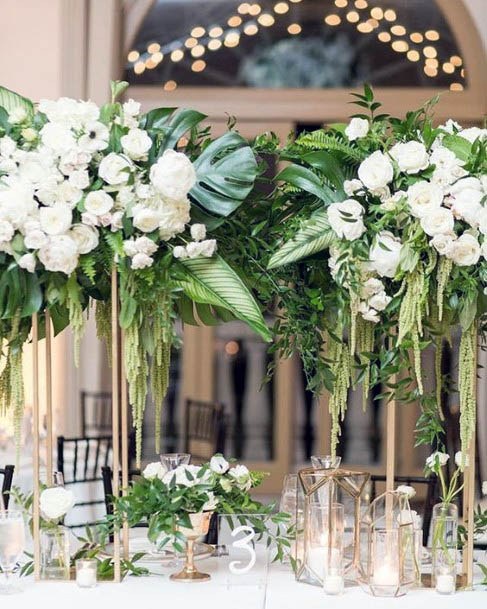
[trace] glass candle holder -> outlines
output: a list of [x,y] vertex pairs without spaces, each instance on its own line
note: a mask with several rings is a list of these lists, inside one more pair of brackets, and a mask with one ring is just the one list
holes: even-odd
[[308,567],[319,582],[324,583],[328,575],[336,576],[338,571],[342,575],[343,549],[344,506],[340,504],[323,505],[315,503],[311,505],[308,513],[307,534],[305,553],[305,560]]
[[458,508],[453,504],[441,503],[434,506],[433,510],[432,529],[432,585],[440,594],[450,594],[455,592],[456,580],[457,540],[458,518]]
[[78,559],[76,562],[76,581],[78,586],[82,588],[91,588],[97,586],[97,561],[94,559]]
[[41,530],[40,538],[41,564],[41,579],[50,580],[70,580],[70,553],[69,530],[60,524],[45,530]]

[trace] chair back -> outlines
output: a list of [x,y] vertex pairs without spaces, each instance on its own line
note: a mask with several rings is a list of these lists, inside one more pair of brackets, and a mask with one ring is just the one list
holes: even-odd
[[[104,494],[104,498],[107,516],[113,514],[113,469],[109,466],[103,466],[101,469],[102,475]],[[128,472],[129,482],[130,482],[136,477],[141,475],[141,469],[133,469]],[[122,481],[121,472],[119,472],[119,496],[121,496],[122,488]]]
[[[423,540],[423,546],[427,547],[432,518],[433,506],[439,501],[437,477],[432,475],[428,478],[417,476],[395,476],[394,481],[396,485],[406,485],[414,487],[418,485],[426,486],[426,494],[423,506],[423,520],[422,524]],[[386,476],[382,475],[371,475],[370,482],[371,487],[370,500],[374,500],[377,495],[377,487],[378,483],[386,483]]]
[[226,428],[225,421],[225,410],[223,404],[186,399],[185,425],[184,452],[191,454],[192,462],[200,462],[208,460],[216,453],[224,453],[225,447]]
[[82,429],[81,436],[101,436],[110,434],[112,430],[112,392],[97,392],[81,391],[81,397]]
[[9,508],[8,507],[14,471],[14,465],[6,465],[4,468],[0,468],[0,474],[3,478],[2,482],[1,491],[2,496],[5,509]]

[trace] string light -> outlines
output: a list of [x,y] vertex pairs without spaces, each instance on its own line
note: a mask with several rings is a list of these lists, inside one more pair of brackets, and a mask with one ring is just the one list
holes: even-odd
[[289,10],[289,5],[285,2],[278,2],[274,7],[274,11],[278,14],[284,14],[288,12]]
[[382,42],[386,43],[391,41],[391,35],[387,32],[380,32],[378,35],[378,39]]
[[231,27],[237,27],[242,24],[242,18],[238,16],[235,15],[235,16],[230,17],[227,22],[227,24]]
[[425,57],[430,58],[434,58],[437,56],[437,52],[435,48],[432,46],[427,46],[423,48],[423,53]]
[[416,43],[420,44],[419,43],[423,42],[424,38],[422,34],[418,32],[415,32],[410,34],[410,38],[412,42]]
[[403,40],[395,40],[397,41],[393,41],[391,46],[394,51],[399,52],[406,52],[409,48],[409,46],[407,42]]
[[358,9],[366,9],[368,5],[368,2],[365,0],[355,0],[355,7]]
[[163,87],[165,91],[172,91],[176,89],[177,88],[177,84],[176,81],[172,80],[168,80],[164,85],[164,87]]
[[326,16],[324,20],[324,22],[328,25],[332,26],[336,26],[340,24],[341,22],[341,18],[336,14],[331,14],[327,16]]
[[439,40],[440,36],[438,32],[435,30],[429,30],[425,32],[425,36],[428,40],[432,41],[436,41]]
[[237,9],[240,14],[244,15],[249,13],[250,8],[250,4],[248,3],[243,3],[239,5],[238,9]]
[[204,60],[196,60],[198,61],[194,61],[191,67],[192,71],[195,72],[201,72],[206,68],[206,64]]
[[437,69],[439,65],[439,63],[437,59],[435,58],[427,58],[425,61],[425,65],[431,68],[433,68]]
[[151,55],[152,62],[153,61],[156,65],[158,64],[163,60],[164,56],[162,52],[159,51]]
[[335,0],[335,5],[339,8],[343,8],[347,6],[348,4],[348,0]]
[[292,23],[294,24],[290,24],[287,29],[288,33],[292,35],[296,35],[300,33],[302,31],[302,27],[298,24],[296,23]]
[[247,35],[251,36],[256,35],[259,29],[258,26],[254,23],[248,23],[244,28],[244,33]]
[[138,61],[134,66],[134,72],[139,75],[143,73],[145,71],[146,67],[145,63],[141,61]]
[[145,62],[145,67],[148,69],[154,69],[157,65],[150,56]]
[[407,54],[407,58],[412,62],[416,62],[419,61],[420,57],[420,55],[418,51],[414,50],[410,50]]
[[357,30],[362,33],[369,33],[373,30],[373,26],[370,23],[366,22],[362,22],[357,25]]
[[240,39],[238,32],[229,32],[225,38],[224,43],[225,47],[232,48],[238,46]]
[[205,51],[206,50],[204,46],[200,44],[196,45],[191,51],[191,55],[195,58],[202,57],[200,56],[204,55]]
[[133,50],[129,52],[127,57],[128,61],[133,63],[137,61],[139,59],[140,55],[139,51]]
[[184,43],[186,48],[190,49],[198,45],[198,41],[196,38],[190,37]]
[[379,20],[383,19],[384,15],[383,9],[379,7],[375,7],[371,9],[370,13],[372,18]]
[[191,36],[197,38],[203,37],[206,32],[205,28],[201,26],[195,26],[191,31]]
[[452,74],[455,70],[455,66],[452,63],[448,62],[444,62],[442,66],[443,71],[448,74]]
[[462,66],[463,63],[461,57],[460,57],[456,55],[450,57],[450,63],[454,65],[455,67],[459,67]]
[[221,48],[222,47],[222,43],[220,40],[214,39],[212,40],[210,40],[207,46],[209,50],[214,51],[215,51]]
[[346,16],[347,20],[351,23],[355,23],[355,22],[359,21],[360,17],[358,13],[355,11],[349,11]]
[[367,21],[368,24],[372,26],[373,30],[374,29],[380,26],[379,21],[373,18],[369,18]]
[[463,85],[460,83],[452,83],[450,86],[450,91],[459,92],[459,91],[463,91],[464,89]]
[[395,25],[391,27],[391,33],[397,36],[403,36],[406,34],[406,30],[404,26],[400,25]]
[[213,38],[215,38],[220,37],[223,33],[223,29],[219,26],[213,26],[209,31],[209,36]]
[[161,45],[158,43],[152,43],[147,47],[147,51],[151,54],[158,53],[156,52],[160,51]]
[[387,21],[391,22],[396,20],[397,17],[395,11],[391,9],[387,9],[384,13],[384,17]]
[[260,14],[262,9],[260,5],[256,3],[252,4],[251,4],[249,8],[248,13],[253,16],[256,16]]
[[261,25],[265,27],[269,27],[273,25],[275,22],[275,20],[273,16],[267,13],[264,13],[258,17],[258,21]]
[[184,52],[182,50],[178,49],[172,51],[171,56],[170,56],[172,61],[174,62],[178,62],[182,60],[184,56]]
[[438,74],[438,72],[436,68],[428,67],[430,66],[425,66],[424,69],[425,74],[429,77],[436,77]]

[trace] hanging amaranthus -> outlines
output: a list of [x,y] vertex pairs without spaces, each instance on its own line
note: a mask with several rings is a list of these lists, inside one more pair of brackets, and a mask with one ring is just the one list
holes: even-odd
[[107,352],[107,359],[110,366],[111,366],[111,342],[112,338],[111,315],[111,300],[105,301],[97,300],[95,306],[95,319],[98,339],[105,341]]
[[362,400],[363,410],[365,413],[366,410],[370,386],[370,370],[371,366],[369,354],[373,352],[374,348],[374,323],[363,319],[360,315],[357,319],[357,347],[356,349],[360,359],[361,366],[364,368],[362,376]]
[[66,305],[68,310],[70,326],[73,330],[74,344],[74,354],[75,366],[79,368],[80,348],[81,340],[84,330],[84,323],[83,310],[81,302],[81,289],[76,279],[76,275],[73,273],[70,277],[66,286],[67,290],[66,295]]
[[164,294],[162,301],[155,309],[153,317],[153,333],[155,344],[154,351],[151,362],[150,376],[151,380],[151,391],[155,409],[155,443],[156,453],[160,452],[161,423],[162,409],[163,404],[169,385],[169,374],[172,338],[172,325],[170,313],[171,300],[168,294]]
[[351,382],[351,362],[350,351],[346,342],[336,341],[329,335],[327,356],[331,361],[331,370],[334,376],[334,382],[333,391],[330,396],[329,403],[329,411],[332,419],[331,440],[331,451],[333,456],[335,456],[340,432],[340,423],[344,418],[346,412],[348,392]]
[[459,389],[460,411],[460,427],[461,449],[463,454],[466,454],[473,434],[475,430],[476,420],[476,361],[477,339],[477,330],[476,323],[471,323],[470,327],[462,332],[459,353],[459,380],[458,385]]
[[438,319],[441,323],[443,316],[444,293],[453,265],[453,261],[445,256],[440,256],[437,268],[437,297],[438,315]]
[[7,343],[4,367],[0,375],[0,414],[4,415],[11,407],[13,410],[14,430],[16,445],[19,449],[20,443],[22,422],[24,406],[23,365],[23,352],[22,348],[25,337],[20,337],[20,313],[18,310],[12,319],[10,332],[7,338]]

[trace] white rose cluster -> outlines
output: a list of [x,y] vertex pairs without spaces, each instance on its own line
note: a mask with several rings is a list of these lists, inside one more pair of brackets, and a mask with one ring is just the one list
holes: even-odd
[[361,293],[361,299],[359,305],[358,311],[366,321],[370,321],[376,323],[380,321],[379,313],[385,310],[392,299],[391,297],[386,294],[384,283],[375,277],[371,277],[364,282]]
[[212,257],[216,251],[217,247],[216,240],[211,239],[209,240],[206,239],[206,227],[202,224],[193,224],[190,228],[191,237],[195,240],[189,243],[185,246],[176,246],[173,250],[173,256],[178,259],[182,259],[202,257]]

